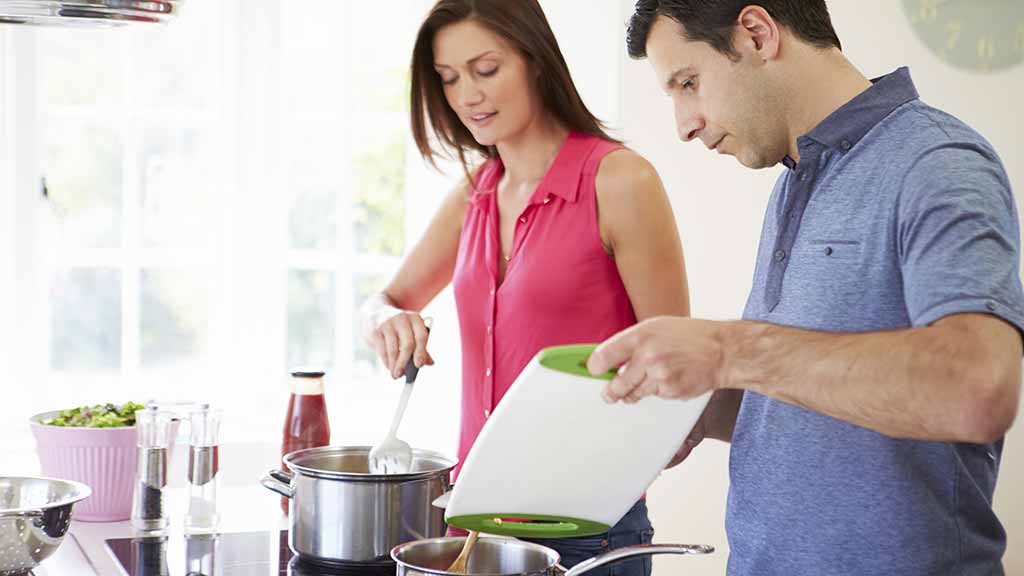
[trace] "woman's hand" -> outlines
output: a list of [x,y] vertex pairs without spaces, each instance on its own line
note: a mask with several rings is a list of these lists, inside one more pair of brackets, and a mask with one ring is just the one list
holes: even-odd
[[416,312],[391,308],[386,315],[377,314],[377,318],[383,318],[376,322],[376,326],[368,336],[369,342],[394,379],[404,375],[406,365],[411,356],[417,368],[435,363],[426,348],[429,337],[429,322]]

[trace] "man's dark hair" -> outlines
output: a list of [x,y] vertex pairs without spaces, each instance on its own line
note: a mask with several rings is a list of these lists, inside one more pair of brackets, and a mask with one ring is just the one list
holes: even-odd
[[706,42],[717,51],[733,59],[739,58],[733,47],[732,32],[740,13],[746,6],[756,5],[765,9],[777,23],[787,28],[797,37],[819,48],[841,48],[841,44],[832,25],[825,0],[638,0],[627,31],[627,46],[630,56],[635,59],[646,58],[646,46],[651,27],[659,16],[665,16],[680,24],[687,40]]

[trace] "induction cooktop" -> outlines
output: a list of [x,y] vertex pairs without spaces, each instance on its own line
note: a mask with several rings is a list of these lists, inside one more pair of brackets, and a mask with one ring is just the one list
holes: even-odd
[[360,576],[395,575],[395,564],[373,565],[314,563],[293,555],[288,545],[288,531],[273,531],[233,533],[196,536],[149,536],[106,540],[107,547],[116,560],[125,576],[266,576],[270,575],[291,576]]

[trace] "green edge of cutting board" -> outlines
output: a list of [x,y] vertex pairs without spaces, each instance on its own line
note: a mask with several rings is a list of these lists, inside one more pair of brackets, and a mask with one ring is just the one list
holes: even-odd
[[[457,528],[497,535],[532,538],[561,538],[591,536],[610,531],[610,526],[598,522],[557,516],[509,513],[507,514],[478,514],[457,516],[447,519],[448,524]],[[501,521],[502,518],[512,518],[525,521]]]
[[617,375],[617,369],[613,369],[603,374],[593,376],[586,367],[586,362],[596,348],[598,344],[577,344],[544,348],[538,354],[540,364],[550,369],[574,375],[596,379],[611,380]]

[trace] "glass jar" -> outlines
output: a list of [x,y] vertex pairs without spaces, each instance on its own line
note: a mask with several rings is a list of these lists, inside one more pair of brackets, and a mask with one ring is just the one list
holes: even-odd
[[[286,454],[299,450],[330,445],[330,429],[324,393],[323,377],[325,373],[321,371],[296,370],[291,372],[290,385],[291,392],[284,426],[281,453],[282,458],[281,469],[287,471],[283,458]],[[289,502],[288,498],[282,498],[282,509],[287,515]]]

